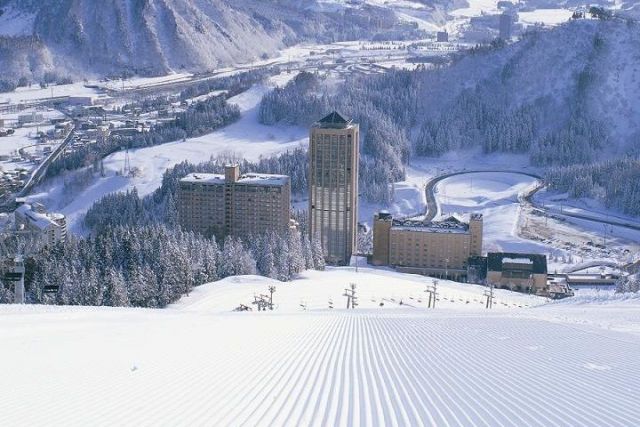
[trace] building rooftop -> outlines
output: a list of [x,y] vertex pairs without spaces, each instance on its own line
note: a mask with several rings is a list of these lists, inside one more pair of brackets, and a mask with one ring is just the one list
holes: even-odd
[[32,209],[32,206],[28,204],[23,204],[17,208],[15,212],[21,215],[29,221],[30,223],[43,230],[50,226],[60,226],[55,222],[56,218],[57,220],[64,219],[64,215],[60,214],[48,214],[44,212],[38,212]]
[[346,128],[350,126],[353,120],[348,120],[335,111],[316,122],[316,125],[323,128],[329,128],[342,129]]
[[[285,175],[265,174],[251,173],[247,173],[240,176],[238,180],[234,183],[237,185],[255,185],[278,186],[284,185],[289,182],[289,177]],[[180,182],[201,183],[216,185],[221,185],[225,184],[225,175],[220,174],[200,173],[192,173],[181,179]]]
[[523,264],[533,264],[533,261],[529,258],[524,257],[518,258],[509,258],[507,257],[502,259],[502,263]]
[[547,262],[546,255],[538,254],[515,253],[497,252],[489,252],[487,255],[487,266],[489,271],[503,271],[503,264],[520,264],[525,263],[528,265],[532,265],[532,272],[535,274],[547,274]]
[[409,219],[394,219],[392,223],[392,228],[395,229],[413,230],[437,233],[469,233],[469,225],[452,216],[440,221],[435,221],[427,223],[421,220]]
[[565,277],[566,280],[570,282],[573,281],[613,281],[617,280],[620,276],[610,274],[606,275],[598,274],[567,274]]

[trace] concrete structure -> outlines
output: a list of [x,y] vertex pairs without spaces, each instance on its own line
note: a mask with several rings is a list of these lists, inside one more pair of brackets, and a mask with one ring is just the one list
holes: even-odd
[[356,242],[358,210],[358,173],[359,151],[359,125],[345,119],[334,111],[313,125],[310,132],[309,155],[310,160],[309,181],[309,221],[311,238],[319,238],[321,243],[326,263],[333,265],[348,265],[352,254],[356,252]]
[[69,96],[67,102],[70,106],[93,106],[97,104],[100,99],[98,96]]
[[557,275],[557,277],[563,277],[565,280],[568,287],[575,290],[583,289],[602,290],[615,290],[620,276],[615,274],[600,274],[578,273],[571,273],[567,274]]
[[537,254],[515,253],[487,253],[487,282],[497,287],[506,288],[519,291],[533,290],[537,293],[542,292],[547,290],[547,262],[546,255]]
[[47,213],[42,205],[38,203],[32,204],[23,204],[16,209],[15,216],[16,231],[21,232],[31,232],[42,237],[47,245],[51,245],[65,241],[67,234],[67,226],[65,216],[59,213]]
[[438,32],[437,33],[437,39],[436,37],[437,42],[448,42],[449,40],[449,36],[447,31],[440,31]]
[[469,257],[481,256],[482,248],[483,218],[481,214],[471,214],[468,224],[455,217],[449,217],[442,221],[424,223],[420,220],[402,219],[393,219],[392,215],[386,212],[381,212],[374,216],[373,235],[373,255],[371,261],[374,265],[392,265],[400,271],[445,277],[461,278],[466,276]]
[[511,39],[513,30],[513,25],[514,17],[509,13],[506,12],[500,15],[499,24],[499,38],[506,41]]
[[22,114],[18,116],[18,123],[21,125],[33,123],[40,123],[44,121],[44,116],[40,113],[39,113],[34,112],[26,114]]
[[196,173],[191,174],[180,180],[177,204],[180,225],[187,230],[198,232],[208,236],[212,235],[221,240],[230,235],[245,236],[270,230],[276,231],[286,229],[290,226],[290,180],[288,176],[250,173],[241,175],[238,164],[225,167],[225,175]]

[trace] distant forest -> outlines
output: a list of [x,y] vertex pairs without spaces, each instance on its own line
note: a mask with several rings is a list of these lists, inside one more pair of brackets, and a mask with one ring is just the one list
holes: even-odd
[[550,168],[545,177],[550,189],[561,192],[567,192],[571,198],[592,198],[603,202],[606,207],[616,209],[629,215],[640,216],[640,160],[630,158],[595,163],[588,165],[579,165]]
[[[611,124],[594,112],[603,71],[598,68],[605,60],[608,48],[603,29],[592,23],[587,23],[582,27],[563,29],[584,55],[575,52],[566,60],[573,69],[561,82],[563,90],[553,94],[538,93],[530,87],[521,65],[532,52],[542,56],[547,44],[555,42],[556,34],[544,35],[534,32],[526,34],[517,46],[502,47],[497,45],[475,50],[454,60],[454,65],[437,69],[392,70],[380,75],[351,75],[342,82],[328,82],[319,74],[303,72],[285,86],[274,90],[264,96],[260,105],[259,120],[265,124],[285,123],[295,125],[309,126],[329,111],[335,110],[359,123],[361,130],[361,169],[362,196],[370,202],[387,203],[392,199],[393,183],[405,177],[405,168],[415,156],[438,156],[450,151],[480,147],[484,153],[501,152],[527,154],[532,164],[550,170],[549,179],[578,173],[581,177],[572,190],[567,180],[553,184],[554,188],[566,188],[572,194],[582,193],[605,201],[607,205],[635,215],[640,214],[640,194],[628,186],[623,192],[606,182],[594,172],[614,168],[610,163],[589,167],[601,161],[604,152],[613,145],[622,144],[611,139]],[[637,170],[638,147],[624,151],[621,155],[632,160],[615,163],[631,178]],[[585,32],[582,39],[577,38],[578,30]],[[475,65],[484,67],[481,71],[471,70]],[[627,141],[626,146],[633,147],[633,141]],[[592,175],[589,180],[582,175]]]
[[[306,234],[292,229],[279,234],[267,233],[243,240],[229,236],[224,242],[160,224],[150,224],[141,226],[104,227],[96,236],[81,239],[69,238],[65,243],[42,248],[31,255],[27,261],[29,275],[25,282],[28,303],[105,306],[164,307],[190,292],[193,287],[234,275],[259,274],[283,281],[291,280],[295,274],[307,269],[323,269],[325,264],[318,244],[312,245]],[[0,286],[0,303],[12,301],[13,295]],[[58,289],[57,293],[47,293],[50,288]]]

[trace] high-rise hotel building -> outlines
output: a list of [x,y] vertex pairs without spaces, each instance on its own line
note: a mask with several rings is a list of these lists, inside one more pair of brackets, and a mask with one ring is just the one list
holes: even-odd
[[319,238],[321,243],[326,263],[334,265],[348,265],[352,254],[356,252],[356,240],[358,209],[358,172],[359,150],[359,126],[351,121],[344,118],[335,111],[313,125],[310,132],[309,155],[310,164],[309,179],[309,209],[311,238]]
[[177,205],[180,225],[187,230],[214,236],[220,241],[229,235],[248,236],[254,233],[283,230],[290,226],[290,181],[289,176],[251,173],[241,174],[237,165],[225,167],[225,175],[198,173],[193,173],[180,180]]

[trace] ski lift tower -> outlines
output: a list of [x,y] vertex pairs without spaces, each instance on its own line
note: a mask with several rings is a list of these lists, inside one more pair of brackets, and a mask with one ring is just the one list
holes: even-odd
[[24,279],[25,269],[23,257],[20,255],[16,255],[18,256],[7,258],[7,270],[3,277],[5,282],[13,284],[14,296],[14,303],[19,304],[24,304],[25,300]]

